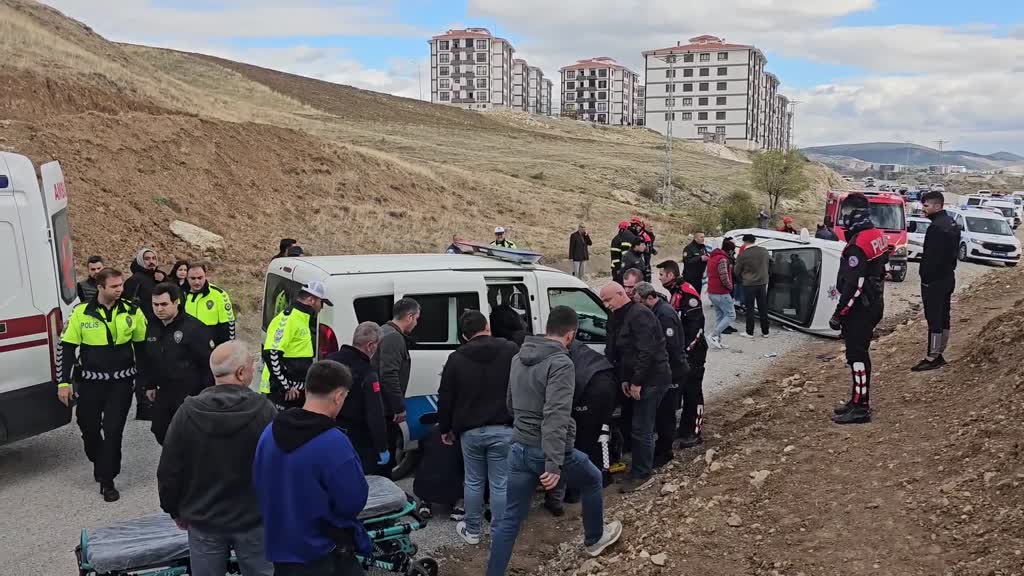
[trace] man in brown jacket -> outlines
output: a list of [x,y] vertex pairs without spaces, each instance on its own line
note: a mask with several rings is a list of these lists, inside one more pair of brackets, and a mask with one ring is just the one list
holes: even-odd
[[769,323],[767,305],[767,292],[770,270],[770,255],[766,249],[755,245],[756,237],[749,234],[742,237],[744,248],[737,260],[735,268],[735,277],[739,280],[743,287],[746,322],[746,330],[743,335],[749,338],[753,338],[755,325],[754,308],[755,302],[760,320],[762,336],[766,338],[769,336]]

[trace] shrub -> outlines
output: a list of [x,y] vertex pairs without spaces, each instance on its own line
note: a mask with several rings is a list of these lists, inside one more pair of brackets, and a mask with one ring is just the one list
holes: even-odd
[[721,220],[721,215],[719,210],[715,207],[706,205],[702,207],[694,209],[690,214],[688,219],[689,223],[687,233],[704,232],[709,235],[714,235],[718,233]]
[[637,193],[642,197],[652,201],[655,201],[657,198],[657,188],[652,184],[642,184]]
[[739,191],[727,195],[722,202],[719,221],[723,232],[730,230],[755,227],[757,223],[758,210],[749,194],[745,192]]

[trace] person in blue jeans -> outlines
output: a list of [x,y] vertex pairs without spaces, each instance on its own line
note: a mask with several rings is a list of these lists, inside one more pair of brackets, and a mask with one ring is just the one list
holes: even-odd
[[467,341],[450,355],[443,369],[438,398],[438,418],[442,441],[453,446],[457,437],[460,441],[464,464],[464,493],[465,519],[456,526],[457,534],[470,545],[478,545],[482,532],[484,487],[489,484],[493,526],[499,522],[505,511],[508,452],[512,434],[512,418],[506,404],[511,363],[519,347],[510,341],[492,336],[487,318],[477,310],[468,310],[459,318],[460,332]]
[[528,336],[511,365],[507,401],[514,420],[511,446],[508,459],[507,500],[505,512],[493,531],[486,576],[504,576],[507,570],[521,525],[528,513],[538,481],[546,491],[556,490],[560,483],[580,491],[582,499],[585,550],[591,557],[597,557],[621,538],[622,526],[617,520],[604,525],[601,473],[584,453],[574,449],[575,424],[571,414],[575,383],[575,368],[566,348],[574,341],[579,319],[575,311],[565,306],[557,306],[550,311],[544,337]]

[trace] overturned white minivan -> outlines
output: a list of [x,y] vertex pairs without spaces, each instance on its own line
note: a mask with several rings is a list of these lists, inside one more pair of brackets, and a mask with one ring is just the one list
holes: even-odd
[[804,332],[825,337],[838,338],[840,334],[828,326],[829,320],[835,311],[839,298],[836,282],[844,243],[813,238],[805,228],[799,235],[783,232],[755,228],[729,231],[725,236],[732,237],[739,247],[742,237],[749,234],[757,238],[756,245],[764,247],[771,255],[770,275],[768,291],[768,307],[770,317],[782,324]]

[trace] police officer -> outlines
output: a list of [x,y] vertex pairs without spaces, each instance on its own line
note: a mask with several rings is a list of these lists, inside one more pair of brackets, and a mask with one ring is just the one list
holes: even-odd
[[151,429],[158,443],[162,445],[168,428],[175,413],[187,397],[196,395],[214,383],[209,361],[210,356],[215,344],[211,329],[195,318],[180,311],[181,292],[175,284],[167,282],[156,285],[152,292],[152,305],[157,322],[147,325],[145,349],[139,360],[139,372],[149,400],[153,402],[152,423]]
[[642,282],[637,285],[636,291],[641,303],[650,308],[658,320],[665,335],[665,346],[669,361],[671,376],[671,383],[668,390],[659,405],[656,417],[655,430],[657,436],[654,453],[654,468],[660,468],[673,459],[672,449],[676,431],[676,413],[680,404],[680,389],[685,383],[690,369],[685,352],[685,336],[683,326],[679,316],[665,299],[655,289],[649,282]]
[[506,238],[506,231],[504,227],[499,226],[495,228],[495,240],[490,243],[490,245],[510,249],[517,249],[517,245],[512,241]]
[[326,288],[321,282],[315,281],[305,285],[292,303],[288,306],[269,323],[262,354],[264,363],[260,391],[280,408],[301,407],[304,402],[304,386],[306,374],[315,359],[315,342],[314,333],[317,315],[324,305],[333,306],[332,302],[326,298]]
[[105,501],[114,502],[120,498],[113,480],[120,472],[122,436],[133,393],[133,382],[137,374],[136,361],[146,334],[146,320],[138,305],[121,298],[124,288],[124,277],[120,271],[108,267],[96,275],[97,295],[92,301],[77,305],[67,322],[57,354],[56,363],[59,380],[57,394],[62,403],[70,405],[74,392],[73,384],[77,386],[77,421],[82,433],[85,452],[94,467],[94,478],[100,485],[100,491]]
[[870,422],[869,394],[871,381],[871,364],[869,348],[874,329],[882,318],[884,309],[884,280],[888,258],[888,243],[883,233],[871,223],[868,199],[862,194],[850,194],[843,206],[852,206],[854,210],[844,217],[844,226],[847,232],[847,244],[842,254],[837,280],[837,288],[840,293],[839,304],[829,323],[833,329],[842,331],[846,347],[846,357],[852,373],[852,392],[850,400],[834,410],[833,421],[839,425]]
[[214,341],[216,346],[236,338],[236,328],[235,315],[229,295],[224,290],[209,282],[207,263],[195,263],[190,265],[188,273],[189,294],[185,296],[185,312],[200,321],[205,325],[211,327]]

